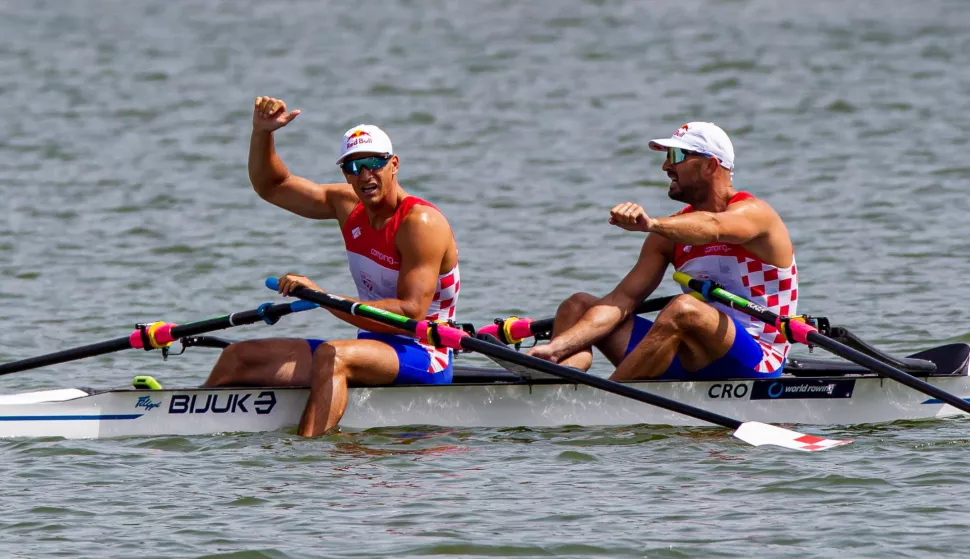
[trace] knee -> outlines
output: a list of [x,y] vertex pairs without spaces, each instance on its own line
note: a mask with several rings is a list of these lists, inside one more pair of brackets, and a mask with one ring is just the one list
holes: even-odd
[[245,342],[240,342],[229,345],[223,349],[209,378],[205,383],[205,386],[218,386],[226,384],[231,384],[234,380],[238,372],[244,369],[246,361],[245,357],[246,353]]
[[557,315],[562,316],[568,316],[578,318],[587,312],[599,299],[591,294],[583,292],[579,292],[573,294],[561,303],[557,311]]
[[342,358],[341,351],[336,347],[329,343],[321,343],[315,350],[312,357],[311,368],[314,378],[325,377],[329,377],[339,373],[343,369],[340,365]]
[[233,369],[250,368],[259,360],[259,356],[265,352],[261,350],[261,345],[246,341],[231,344],[222,350],[219,360],[219,362],[228,368]]
[[661,313],[658,315],[656,323],[670,326],[681,327],[694,323],[703,311],[706,304],[689,295],[684,294],[677,297],[667,304]]

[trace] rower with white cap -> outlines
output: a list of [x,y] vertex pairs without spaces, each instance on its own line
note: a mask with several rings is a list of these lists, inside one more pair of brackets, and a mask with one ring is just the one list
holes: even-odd
[[765,202],[746,192],[738,192],[732,184],[735,156],[731,140],[721,127],[709,122],[691,122],[680,127],[671,137],[649,141],[650,149],[667,152],[662,168],[671,180],[667,196],[688,205],[670,217],[652,218],[639,204],[628,202],[612,208],[609,222],[625,230],[648,233],[635,266],[613,290],[603,298],[581,292],[568,297],[558,308],[551,342],[531,349],[532,355],[585,370],[592,364],[591,347],[596,346],[617,368],[612,380],[655,378],[680,379],[762,378],[780,376],[791,344],[775,328],[722,305],[705,303],[685,294],[668,303],[653,322],[632,314],[634,308],[658,287],[668,265],[692,276],[716,281],[729,290],[782,316],[796,315],[798,278],[790,235],[780,216]]
[[[301,111],[287,111],[284,101],[269,97],[256,98],[249,158],[249,177],[258,195],[271,203],[305,218],[338,221],[359,299],[370,306],[418,320],[455,320],[460,283],[457,246],[448,221],[435,206],[406,192],[398,183],[399,159],[387,134],[376,126],[362,124],[347,130],[341,141],[340,154],[336,161],[347,183],[319,184],[292,174],[275,152],[273,132],[291,122]],[[299,435],[313,436],[335,429],[347,406],[347,384],[443,384],[452,382],[452,350],[427,346],[397,330],[363,318],[335,312],[336,316],[362,329],[355,340],[288,339],[251,340],[230,345],[222,353],[205,386],[311,386],[310,395],[299,426]],[[297,287],[321,290],[312,280],[298,274],[287,274],[279,279],[279,292],[286,295]]]

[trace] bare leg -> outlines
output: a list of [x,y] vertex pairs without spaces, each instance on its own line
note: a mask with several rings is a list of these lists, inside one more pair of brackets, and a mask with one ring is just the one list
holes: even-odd
[[[579,292],[574,294],[565,300],[558,308],[554,323],[553,338],[577,323],[587,311],[597,303],[600,299],[588,293]],[[633,320],[631,316],[605,338],[594,344],[614,365],[618,365],[623,359],[632,331]],[[592,363],[592,348],[586,348],[560,361],[562,365],[573,367],[585,371],[589,369]]]
[[310,384],[311,376],[311,354],[309,345],[304,339],[262,339],[235,343],[224,349],[204,385],[208,387],[217,386],[305,386]]
[[736,329],[732,320],[715,308],[688,295],[683,295],[676,298],[663,309],[647,335],[622,362],[612,376],[610,380],[629,380],[659,377],[670,365],[675,356],[679,356],[684,369],[695,372],[724,356],[730,349],[735,339]]
[[375,340],[341,340],[321,344],[313,354],[311,390],[298,430],[298,435],[312,437],[325,433],[335,428],[345,413],[348,398],[347,389],[348,381],[370,385],[382,385],[391,384],[397,376],[399,366],[397,354],[389,345]]

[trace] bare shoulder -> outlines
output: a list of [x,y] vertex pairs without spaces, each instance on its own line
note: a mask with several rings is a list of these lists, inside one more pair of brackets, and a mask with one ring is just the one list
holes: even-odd
[[760,199],[749,199],[737,203],[730,206],[732,212],[757,228],[761,233],[742,245],[754,254],[769,264],[781,267],[786,267],[791,265],[793,246],[788,229],[780,216],[768,202]]
[[757,212],[763,211],[765,212],[776,213],[770,204],[761,198],[749,198],[730,204],[729,209],[734,210],[752,211]]
[[437,208],[428,205],[420,204],[413,206],[408,214],[403,221],[401,225],[413,230],[437,231],[450,231],[450,225],[446,218]]
[[781,220],[780,216],[769,203],[759,198],[752,198],[733,203],[726,209],[733,214],[757,220],[763,223],[768,223]]
[[402,259],[416,258],[415,262],[423,262],[437,267],[439,273],[443,273],[457,265],[457,245],[449,224],[443,214],[436,208],[421,204],[413,206],[403,221],[397,237],[398,248],[402,255]]
[[351,185],[346,183],[333,183],[331,184],[322,184],[322,186],[329,196],[333,196],[333,202],[335,206],[339,204],[354,206],[359,200]]
[[351,185],[346,183],[321,184],[326,194],[329,204],[333,207],[338,221],[342,226],[343,222],[347,219],[359,200]]

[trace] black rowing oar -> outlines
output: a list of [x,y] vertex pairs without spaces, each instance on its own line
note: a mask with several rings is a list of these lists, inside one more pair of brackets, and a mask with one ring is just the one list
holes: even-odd
[[[290,290],[292,295],[327,308],[370,319],[408,332],[421,341],[440,347],[472,351],[544,372],[580,384],[586,385],[685,415],[734,430],[734,436],[755,446],[768,444],[804,451],[817,451],[852,442],[845,440],[831,440],[804,434],[760,422],[743,422],[606,379],[527,355],[469,334],[463,330],[441,323],[414,320],[403,316],[323,292],[301,287]],[[278,290],[278,278],[267,278],[266,285],[271,289]]]
[[255,309],[181,325],[161,322],[150,324],[141,324],[128,336],[105,341],[12,362],[0,365],[0,375],[8,374],[55,364],[131,349],[143,349],[147,351],[168,347],[173,342],[181,338],[263,321],[273,325],[280,317],[293,313],[312,309],[319,306],[305,301],[298,301],[286,304],[265,304]]
[[[550,333],[553,328],[554,318],[536,319],[513,317],[503,319],[496,319],[495,323],[480,328],[477,333],[491,335],[507,345],[519,344],[526,338]],[[644,300],[634,309],[633,314],[644,314],[662,310],[668,303],[678,296],[676,295],[662,297]]]
[[711,280],[703,280],[695,279],[682,272],[674,272],[673,280],[699,293],[708,300],[719,302],[777,328],[790,340],[808,345],[817,345],[840,357],[866,368],[880,375],[897,381],[913,389],[936,398],[970,414],[970,403],[937,387],[918,379],[903,371],[822,334],[814,327],[800,320],[794,320],[789,317],[781,317],[765,308],[727,291],[722,286]]

